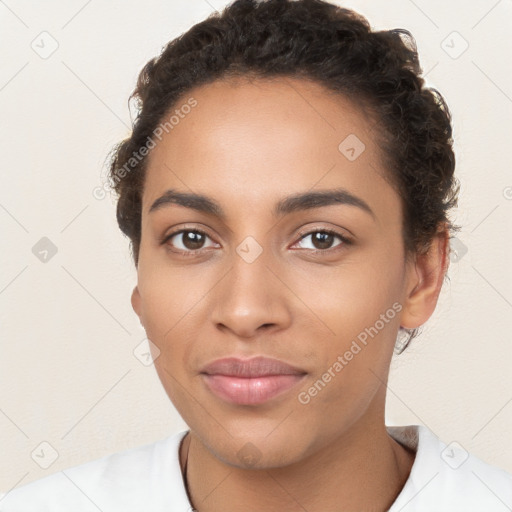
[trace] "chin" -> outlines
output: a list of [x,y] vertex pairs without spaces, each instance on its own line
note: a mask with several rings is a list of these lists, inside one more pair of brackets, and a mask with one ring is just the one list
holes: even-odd
[[303,456],[303,451],[289,438],[287,443],[283,444],[282,439],[275,438],[272,442],[263,437],[258,439],[236,440],[227,445],[217,446],[213,440],[212,445],[207,445],[208,448],[215,456],[226,464],[242,469],[268,469],[282,467],[292,464],[301,460]]
[[217,425],[215,430],[202,424],[196,429],[189,423],[191,429],[206,448],[220,460],[226,464],[243,469],[268,469],[286,466],[297,462],[307,455],[315,441],[304,435],[308,430],[304,427],[291,431],[286,424],[279,425],[279,422],[260,419],[257,426],[253,420],[244,421],[239,419],[224,430]]

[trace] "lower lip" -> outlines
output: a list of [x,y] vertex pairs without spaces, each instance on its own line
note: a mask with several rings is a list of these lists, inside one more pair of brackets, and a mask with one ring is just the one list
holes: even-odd
[[306,375],[276,375],[248,378],[242,378],[231,376],[202,374],[207,385],[212,392],[221,398],[229,402],[241,405],[249,405],[260,404],[278,396],[292,388],[303,379]]

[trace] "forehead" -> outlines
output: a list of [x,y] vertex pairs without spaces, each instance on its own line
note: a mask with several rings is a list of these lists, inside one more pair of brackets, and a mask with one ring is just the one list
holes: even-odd
[[[146,213],[153,201],[170,188],[209,195],[233,208],[264,207],[273,203],[283,196],[316,188],[320,189],[343,187],[371,202],[382,203],[383,209],[391,206],[385,202],[396,200],[394,192],[383,178],[384,171],[380,161],[380,151],[375,141],[374,124],[357,105],[344,96],[332,93],[319,84],[304,80],[285,77],[274,80],[261,79],[247,80],[242,79],[219,81],[193,89],[182,96],[168,115],[179,113],[180,107],[195,99],[195,107],[184,109],[177,122],[165,132],[150,154],[145,181],[143,208]],[[383,187],[389,187],[386,195]]]

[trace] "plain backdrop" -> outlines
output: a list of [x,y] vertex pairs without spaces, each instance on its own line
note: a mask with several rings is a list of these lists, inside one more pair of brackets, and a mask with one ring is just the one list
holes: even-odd
[[[168,42],[228,3],[222,0],[66,1],[0,0],[0,139],[1,143],[0,232],[0,492],[58,471],[114,452],[151,442],[187,428],[162,389],[154,368],[140,357],[145,336],[129,300],[137,278],[127,245],[115,222],[115,197],[92,193],[105,182],[107,154],[115,143],[130,134],[130,115],[127,102],[141,67]],[[415,37],[427,83],[440,90],[452,111],[458,177],[461,182],[460,203],[454,220],[464,227],[453,244],[456,251],[435,313],[406,352],[393,361],[388,391],[387,424],[425,424],[446,443],[455,442],[486,461],[512,472],[510,437],[512,426],[512,237],[512,176],[510,160],[512,113],[512,2],[508,0],[395,0],[391,1],[349,0],[337,3],[362,13],[376,29],[407,28]]]

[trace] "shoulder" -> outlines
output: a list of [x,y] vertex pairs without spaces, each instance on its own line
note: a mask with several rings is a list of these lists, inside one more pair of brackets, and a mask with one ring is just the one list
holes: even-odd
[[179,445],[186,432],[186,430],[150,444],[116,453],[53,474],[0,495],[0,512],[39,512],[43,511],[60,512],[85,512],[102,510],[104,512],[125,512],[151,509],[157,511],[169,509],[169,505],[185,496],[178,455]]
[[452,512],[504,512],[512,510],[512,475],[504,470],[489,464],[468,452],[457,442],[444,443],[434,433],[424,426],[413,425],[405,427],[387,427],[390,434],[398,441],[416,451],[416,457],[408,479],[402,491],[389,511],[418,512],[434,510]]

